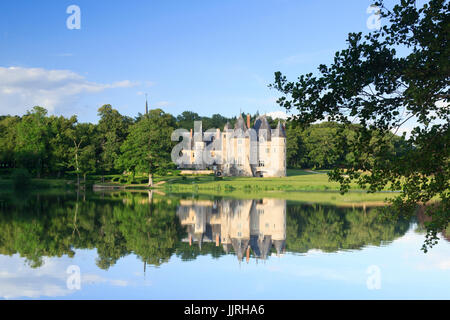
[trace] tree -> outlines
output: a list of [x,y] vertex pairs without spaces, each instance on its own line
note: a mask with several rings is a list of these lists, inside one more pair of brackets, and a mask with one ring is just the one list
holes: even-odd
[[[449,123],[450,117],[449,99],[450,67],[450,46],[448,42],[450,27],[450,2],[442,0],[432,0],[418,8],[415,0],[402,0],[391,9],[384,6],[384,1],[377,1],[373,4],[379,7],[381,16],[387,23],[380,29],[363,36],[359,33],[349,33],[347,49],[335,53],[334,61],[330,66],[320,65],[316,76],[311,73],[299,77],[297,82],[290,82],[279,72],[275,72],[275,82],[271,86],[283,94],[277,102],[288,110],[296,109],[299,113],[292,118],[304,126],[323,120],[337,121],[347,126],[353,122],[359,123],[355,138],[349,141],[344,138],[341,130],[341,146],[353,154],[353,160],[343,168],[336,168],[330,175],[330,179],[341,182],[341,192],[347,192],[350,181],[355,180],[362,187],[366,187],[372,192],[388,187],[395,190],[401,190],[401,194],[392,202],[391,210],[399,215],[411,214],[418,203],[428,203],[435,197],[439,202],[429,206],[427,212],[433,219],[427,226],[427,235],[423,248],[424,252],[437,241],[437,233],[448,225],[450,217],[449,183],[450,179],[449,143],[450,139]],[[390,152],[389,147],[391,132],[397,133],[400,127],[411,118],[417,123],[408,140],[409,148],[401,155]],[[403,50],[402,55],[396,54],[399,48]]]
[[287,135],[286,143],[287,141],[286,150],[286,161],[288,167],[299,168],[302,166],[302,161],[304,158],[305,151],[304,145],[302,139],[302,135],[303,129],[294,122],[288,121],[286,127],[286,137]]
[[199,121],[202,119],[197,113],[190,111],[185,111],[176,118],[179,128],[189,129],[193,129],[194,125],[194,121]]
[[100,139],[101,155],[100,153],[101,166],[103,171],[110,172],[115,168],[114,165],[120,154],[120,148],[128,133],[128,128],[133,122],[130,117],[123,116],[116,110],[111,107],[111,105],[107,104],[98,109],[98,114],[100,118],[97,128]]
[[302,135],[305,151],[305,157],[303,161],[306,166],[314,169],[329,168],[336,164],[343,154],[336,139],[336,133],[339,127],[334,123],[322,123],[310,127],[305,130]]
[[160,109],[149,110],[149,114],[144,116],[130,128],[130,133],[120,149],[122,153],[117,162],[117,166],[125,170],[131,171],[133,175],[137,172],[141,173],[146,172],[149,178],[148,185],[153,186],[153,174],[157,172],[162,172],[166,169],[172,166],[170,154],[173,146],[171,139],[171,134],[175,127],[175,119],[169,114],[165,113]]
[[68,119],[62,116],[58,117],[52,116],[47,119],[47,121],[50,133],[49,136],[49,164],[48,162],[49,171],[57,173],[58,177],[69,168],[73,158],[73,154],[67,151],[73,147],[72,137],[72,133],[77,122],[77,117],[73,116]]
[[86,182],[86,175],[95,171],[97,159],[96,157],[95,134],[95,126],[88,123],[79,123],[68,134],[71,141],[70,151],[71,159],[69,165],[73,167],[77,175],[77,184],[79,187],[80,179],[80,174],[82,174],[84,182]]
[[15,163],[15,147],[17,143],[17,127],[20,122],[20,118],[16,116],[15,117],[7,116],[0,119],[0,163],[4,166],[13,167]]
[[21,165],[32,170],[37,176],[39,178],[44,168],[45,159],[48,157],[48,144],[49,130],[47,126],[47,118],[46,120],[47,110],[36,105],[32,110],[27,112],[27,113],[21,120],[17,127],[17,143],[15,147],[16,158]]

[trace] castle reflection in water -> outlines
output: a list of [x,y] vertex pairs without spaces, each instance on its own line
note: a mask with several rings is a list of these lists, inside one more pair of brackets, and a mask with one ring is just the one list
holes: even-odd
[[222,245],[225,252],[229,253],[232,249],[240,262],[245,257],[248,262],[251,255],[257,259],[266,259],[273,252],[279,255],[285,252],[286,228],[286,200],[273,199],[249,200],[224,199],[216,201],[200,200],[181,200],[176,212],[182,225],[186,227],[188,235],[183,241],[191,245],[196,244],[201,248],[203,242],[215,242],[216,247]]

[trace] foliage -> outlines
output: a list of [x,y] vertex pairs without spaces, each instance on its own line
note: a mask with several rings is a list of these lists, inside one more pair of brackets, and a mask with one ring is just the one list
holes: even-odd
[[130,128],[130,132],[127,138],[121,147],[121,154],[117,161],[117,166],[125,170],[133,172],[146,172],[150,174],[158,173],[162,173],[168,168],[172,167],[170,155],[173,145],[172,141],[170,140],[172,131],[174,130],[175,123],[173,117],[169,114],[164,113],[160,108],[154,110],[150,110],[149,114],[142,117]]
[[[317,121],[325,120],[338,122],[344,127],[338,131],[339,149],[346,150],[350,156],[329,175],[331,179],[340,182],[342,192],[348,191],[349,182],[354,181],[371,192],[379,191],[387,186],[403,192],[393,202],[397,215],[411,215],[418,203],[427,203],[436,196],[441,200],[437,205],[429,206],[429,213],[433,218],[427,229],[427,239],[423,248],[425,252],[437,239],[437,232],[449,224],[450,202],[449,188],[450,178],[449,129],[450,117],[449,98],[450,66],[449,23],[450,2],[442,0],[432,0],[418,8],[415,0],[403,0],[391,9],[386,8],[383,0],[374,3],[380,8],[381,17],[388,21],[382,28],[364,36],[360,33],[349,33],[347,49],[335,53],[334,61],[330,66],[320,65],[316,76],[311,73],[300,76],[297,82],[290,82],[280,72],[276,72],[273,86],[283,94],[278,103],[286,109],[299,111],[292,119],[304,127]],[[392,150],[392,132],[396,133],[403,124],[412,118],[417,124],[407,141],[407,145],[397,150]],[[358,122],[353,139],[347,139],[344,132],[354,122]]]
[[306,252],[312,249],[319,249],[326,252],[333,252],[339,250],[354,249],[358,249],[366,245],[374,245],[379,246],[402,236],[409,228],[409,221],[404,219],[394,223],[382,220],[376,208],[362,209],[348,209],[319,205],[291,205],[287,207],[288,212],[287,217],[287,233],[286,246],[288,250],[292,250],[298,252]]

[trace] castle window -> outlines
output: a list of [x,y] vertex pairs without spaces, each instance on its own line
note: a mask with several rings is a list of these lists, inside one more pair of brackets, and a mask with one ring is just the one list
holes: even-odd
[[263,160],[259,160],[258,165],[260,167],[264,167],[264,161]]
[[270,152],[270,148],[266,148],[266,153],[269,153]]
[[276,153],[276,148],[273,149],[274,153]]
[[242,144],[242,140],[240,139],[238,139],[238,144]]

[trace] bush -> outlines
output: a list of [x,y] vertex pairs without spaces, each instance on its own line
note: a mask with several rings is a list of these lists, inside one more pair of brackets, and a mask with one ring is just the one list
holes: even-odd
[[25,169],[20,168],[22,169],[16,169],[12,172],[11,177],[13,183],[13,187],[16,189],[21,188],[25,188],[29,186],[31,179],[29,172]]

